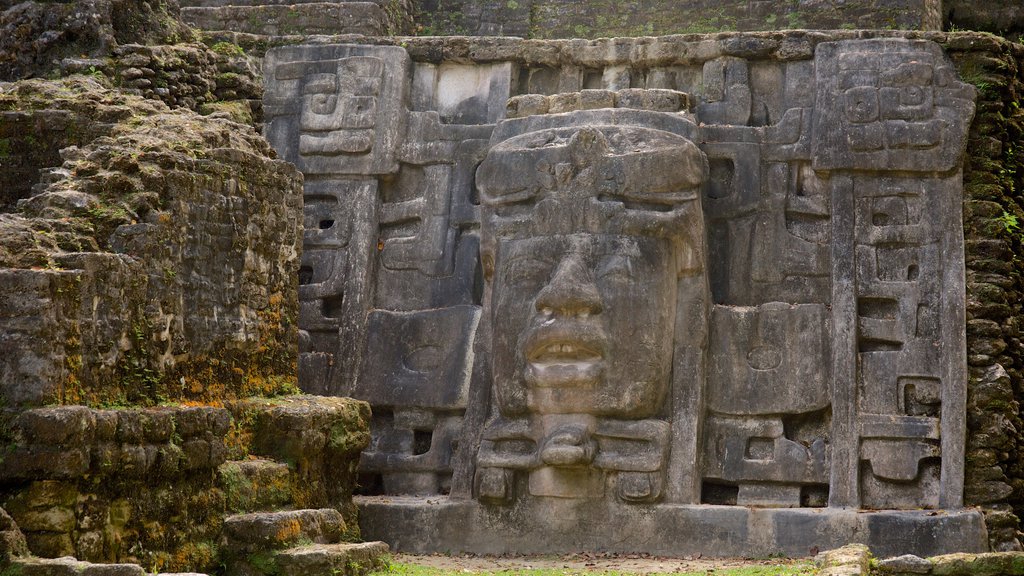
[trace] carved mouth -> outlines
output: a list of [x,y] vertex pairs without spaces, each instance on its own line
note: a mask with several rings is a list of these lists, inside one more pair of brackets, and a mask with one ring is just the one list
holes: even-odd
[[594,328],[582,325],[578,330],[560,330],[536,332],[528,339],[526,349],[526,380],[532,386],[546,388],[569,387],[592,387],[597,384],[603,373],[604,365],[604,340]]
[[557,342],[543,343],[539,346],[532,349],[529,355],[529,362],[537,364],[546,364],[590,362],[600,361],[603,357],[600,351],[591,346],[581,342],[565,341]]

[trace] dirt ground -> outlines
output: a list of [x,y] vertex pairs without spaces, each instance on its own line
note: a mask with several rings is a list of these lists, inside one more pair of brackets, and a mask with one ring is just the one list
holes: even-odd
[[703,571],[713,573],[717,570],[740,567],[785,565],[797,561],[784,559],[727,559],[694,557],[678,558],[659,558],[630,555],[615,556],[578,554],[569,556],[522,557],[463,556],[422,555],[393,554],[392,558],[395,563],[414,564],[458,572],[467,571],[471,572],[525,569],[562,569],[596,571],[610,571],[636,573],[662,573]]

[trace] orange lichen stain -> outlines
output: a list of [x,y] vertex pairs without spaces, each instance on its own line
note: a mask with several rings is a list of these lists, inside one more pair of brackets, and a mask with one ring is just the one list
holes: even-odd
[[301,524],[297,519],[293,519],[284,523],[273,536],[273,540],[278,543],[287,543],[298,539],[301,534]]

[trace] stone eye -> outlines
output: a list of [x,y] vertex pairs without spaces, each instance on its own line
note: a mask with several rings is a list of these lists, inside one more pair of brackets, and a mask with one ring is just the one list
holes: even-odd
[[602,280],[625,281],[631,280],[633,276],[632,262],[630,258],[623,256],[613,256],[606,261],[601,267],[598,272],[598,278]]

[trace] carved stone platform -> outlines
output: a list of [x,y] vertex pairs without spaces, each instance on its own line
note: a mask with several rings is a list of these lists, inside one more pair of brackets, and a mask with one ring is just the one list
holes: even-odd
[[780,554],[795,557],[807,556],[850,543],[865,543],[878,558],[910,553],[923,557],[956,552],[977,553],[989,550],[982,512],[971,508],[954,511],[890,511],[868,512],[837,508],[763,508],[705,505],[636,505],[606,501],[601,505],[569,499],[528,499],[506,507],[490,507],[471,500],[456,500],[446,497],[357,497],[361,533],[364,539],[386,541],[394,551],[409,553],[543,554],[580,552],[641,553],[666,556],[761,557]]

